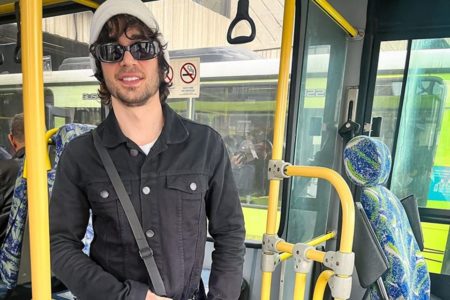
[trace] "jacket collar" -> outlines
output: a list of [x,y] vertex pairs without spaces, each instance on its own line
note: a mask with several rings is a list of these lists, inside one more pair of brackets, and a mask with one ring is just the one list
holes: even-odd
[[22,159],[24,157],[25,153],[25,147],[23,147],[18,150],[17,151],[14,155],[13,158]]
[[[169,144],[175,144],[183,142],[188,138],[189,132],[185,126],[183,118],[174,111],[165,103],[162,106],[164,118],[164,125],[159,139],[163,142]],[[100,136],[104,145],[111,148],[115,147],[123,143],[127,143],[129,140],[123,133],[120,128],[113,110],[111,109],[106,119],[99,125],[98,130]]]

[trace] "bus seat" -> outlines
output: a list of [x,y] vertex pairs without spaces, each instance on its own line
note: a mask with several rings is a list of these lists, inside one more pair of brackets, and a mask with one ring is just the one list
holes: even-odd
[[0,278],[7,289],[11,289],[15,287],[17,283],[21,254],[23,236],[27,217],[26,185],[26,181],[23,177],[23,161],[21,163],[15,185],[14,192],[4,241],[0,247]]
[[[366,136],[358,136],[349,141],[344,150],[344,163],[346,172],[351,181],[362,188],[360,201],[384,252],[388,261],[389,268],[382,276],[382,281],[387,292],[389,299],[407,299],[411,300],[418,299],[423,300],[430,299],[430,279],[425,260],[416,241],[406,214],[402,205],[396,196],[383,185],[389,177],[391,166],[391,157],[388,147],[380,141]],[[376,284],[372,284],[369,289],[370,299],[382,299]]]
[[64,125],[60,127],[56,133],[51,137],[52,142],[55,146],[55,153],[54,164],[52,168],[48,173],[49,192],[51,193],[54,184],[55,174],[58,163],[63,151],[65,146],[72,140],[77,137],[94,129],[96,126],[92,125],[75,123],[70,123]]
[[423,251],[424,249],[424,242],[422,228],[421,226],[417,200],[414,195],[410,195],[400,200],[400,201],[406,213],[412,229],[413,233],[418,244],[420,250]]
[[[57,166],[60,158],[65,146],[72,140],[76,137],[92,130],[97,127],[93,125],[74,123],[70,123],[62,126],[59,129],[52,137],[52,141],[55,146],[55,154],[54,165],[48,173],[48,178],[49,192],[50,196],[53,188],[55,176]],[[92,219],[90,216],[85,236],[83,239],[84,246],[83,251],[84,253],[89,254],[89,248],[90,244],[93,239],[94,235],[92,224]]]
[[[19,169],[18,175],[16,180],[13,199],[4,241],[0,248],[0,277],[4,284],[8,289],[12,289],[19,283],[30,282],[31,278],[30,269],[30,256],[28,244],[29,244],[28,238],[24,243],[24,235],[26,235],[27,219],[27,183],[25,178],[23,178],[23,163]],[[74,138],[95,128],[93,125],[75,124],[65,124],[51,137],[56,150],[54,167],[48,173],[48,180],[49,192],[51,195],[55,176],[55,172],[59,159],[66,144]],[[23,243],[27,245],[22,247]]]
[[355,202],[355,227],[353,249],[355,256],[355,267],[358,275],[359,283],[363,288],[367,289],[383,275],[388,268],[388,261],[372,227],[360,202]]

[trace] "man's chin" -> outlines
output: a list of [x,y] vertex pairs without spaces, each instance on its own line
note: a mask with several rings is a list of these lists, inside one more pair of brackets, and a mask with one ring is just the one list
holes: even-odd
[[134,96],[118,93],[116,97],[116,94],[115,97],[123,106],[130,107],[139,107],[144,105],[149,101],[150,97],[146,95],[143,95],[136,97],[136,95]]
[[148,99],[140,100],[142,99],[135,100],[131,100],[118,98],[119,102],[123,105],[127,107],[137,107],[144,106],[148,101]]

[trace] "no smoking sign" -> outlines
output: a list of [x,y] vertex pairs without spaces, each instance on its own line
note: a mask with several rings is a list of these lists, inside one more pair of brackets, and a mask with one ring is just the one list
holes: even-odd
[[168,79],[172,81],[172,86],[170,90],[170,98],[195,98],[199,97],[200,83],[200,58],[185,58],[183,59],[171,59],[170,66],[171,64],[171,69],[168,75]]
[[195,65],[194,65],[191,63],[186,63],[181,67],[180,72],[181,79],[183,82],[188,84],[193,82],[195,79],[197,75],[197,71]]

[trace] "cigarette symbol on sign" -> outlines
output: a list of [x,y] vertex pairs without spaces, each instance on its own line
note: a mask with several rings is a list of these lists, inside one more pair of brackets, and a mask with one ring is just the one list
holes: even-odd
[[181,79],[183,82],[188,84],[193,82],[195,79],[197,75],[197,72],[195,66],[191,63],[186,63],[181,67],[180,71],[180,75]]

